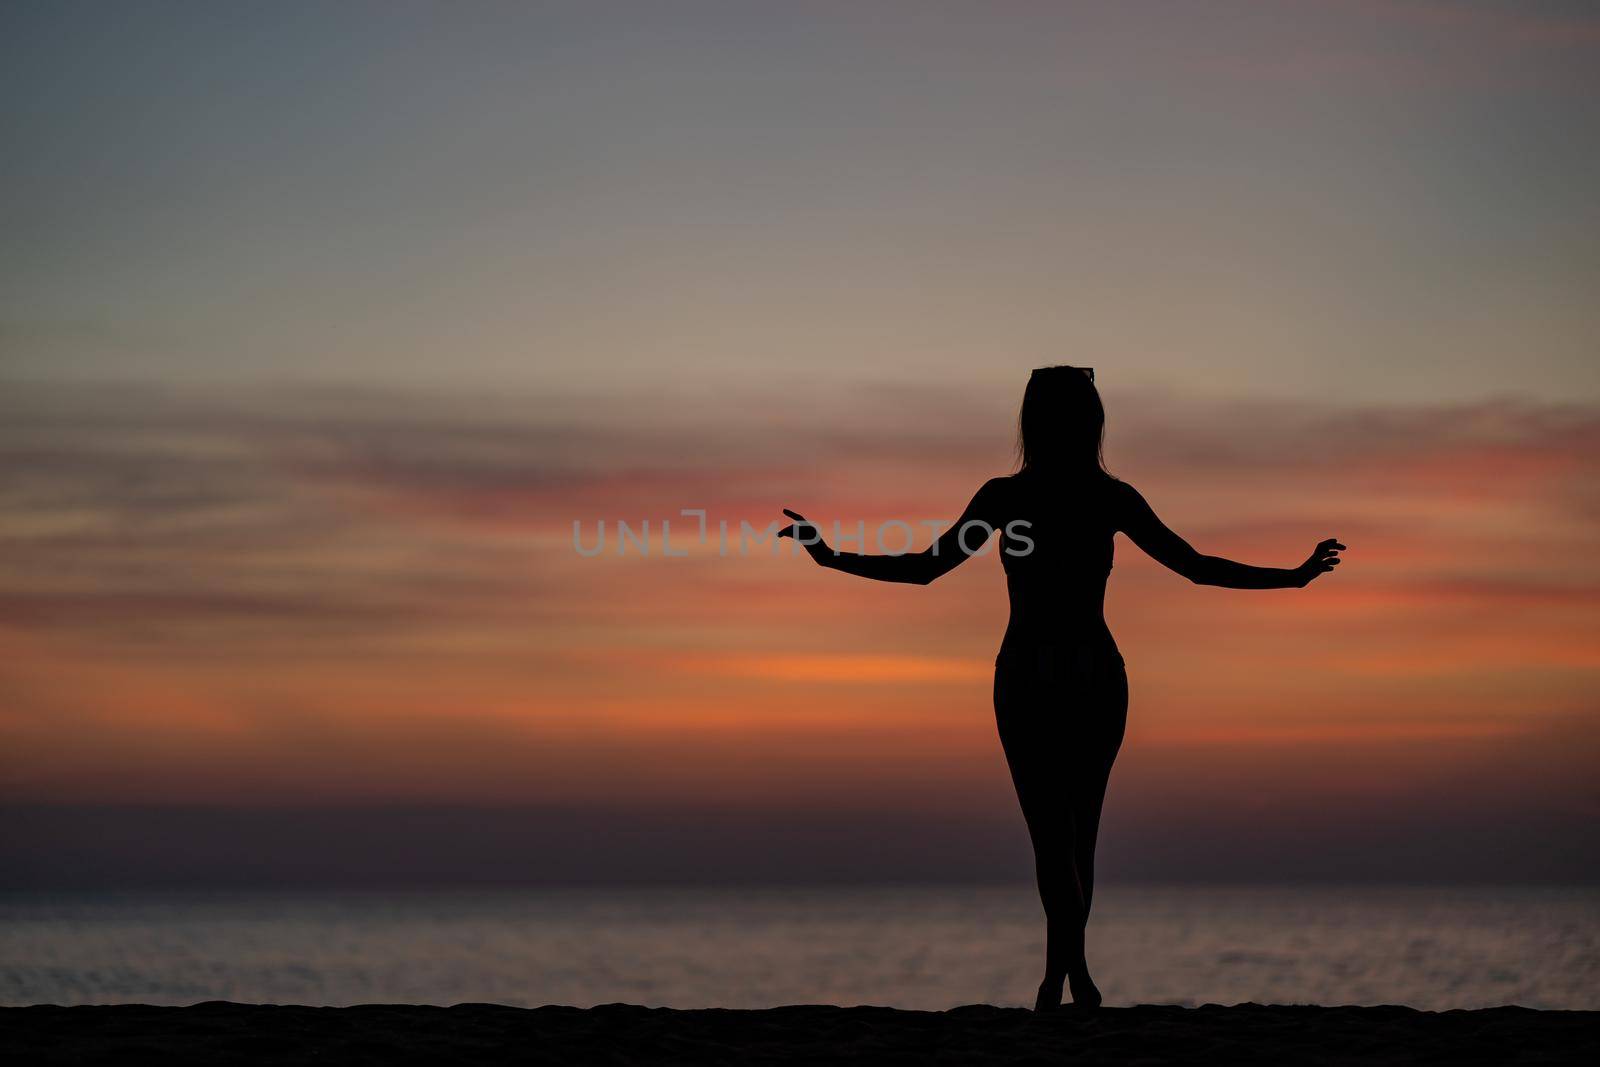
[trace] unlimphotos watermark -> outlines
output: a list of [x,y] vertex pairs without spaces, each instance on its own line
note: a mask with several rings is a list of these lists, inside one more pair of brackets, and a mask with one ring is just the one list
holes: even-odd
[[[615,542],[608,542],[608,521],[598,519],[592,536],[585,533],[583,520],[573,520],[573,548],[581,557],[596,557],[606,553],[608,543],[614,544],[613,555],[624,556],[632,553],[644,557],[677,558],[689,556],[688,544],[711,545],[714,537],[718,557],[750,555],[752,550],[767,546],[771,555],[778,555],[781,540],[791,540],[791,555],[822,541],[822,530],[812,522],[794,524],[777,519],[758,529],[742,518],[734,529],[726,518],[717,520],[713,529],[704,508],[681,509],[678,517],[696,520],[698,530],[687,532],[675,546],[670,519],[659,519],[658,537],[652,537],[652,520],[612,520]],[[928,551],[937,556],[941,548],[941,536],[954,525],[946,519],[920,519],[913,522],[890,518],[874,525],[872,543],[880,554],[896,556],[917,552],[917,526],[928,528]],[[961,524],[953,539],[957,549],[968,556],[981,556],[990,552],[996,527],[974,518]],[[1022,557],[1031,554],[1035,542],[1024,532],[1032,527],[1028,520],[1013,520],[1004,525],[1004,554]],[[838,556],[846,543],[856,546],[859,552],[868,551],[868,523],[858,519],[852,533],[837,519],[832,524],[831,550]],[[797,526],[793,538],[779,538],[778,533],[789,525]]]

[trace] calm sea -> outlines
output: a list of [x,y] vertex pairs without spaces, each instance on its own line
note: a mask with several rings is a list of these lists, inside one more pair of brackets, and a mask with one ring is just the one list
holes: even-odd
[[[791,1003],[880,1004],[932,1010],[978,1001],[1012,1006],[1030,1002],[1041,959],[1042,920],[1036,898],[1024,887],[966,887],[274,892],[0,895],[0,1000],[7,1004],[125,1002],[181,1004],[211,999],[327,1005],[379,1002],[547,1004],[759,1007]],[[1386,888],[1159,888],[1107,885],[1097,895],[1090,956],[1108,1003],[1402,1003],[1428,1009],[1516,1004],[1541,1008],[1600,1009],[1600,893],[1594,890]]]

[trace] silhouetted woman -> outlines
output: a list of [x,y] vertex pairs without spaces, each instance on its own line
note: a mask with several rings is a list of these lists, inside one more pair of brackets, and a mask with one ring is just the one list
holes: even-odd
[[1016,474],[987,481],[955,524],[922,552],[897,555],[838,554],[823,543],[815,525],[786,509],[794,523],[779,534],[798,538],[818,564],[865,578],[925,585],[959,565],[998,529],[1010,603],[1010,619],[995,664],[994,703],[999,735],[1035,852],[1037,883],[1047,920],[1046,968],[1035,1008],[1057,1008],[1068,983],[1075,1005],[1097,1006],[1102,999],[1089,974],[1084,952],[1084,933],[1092,899],[1096,838],[1107,781],[1124,733],[1128,696],[1124,663],[1103,616],[1104,592],[1113,557],[1113,535],[1120,530],[1154,559],[1195,583],[1245,589],[1301,587],[1337,565],[1343,545],[1333,538],[1321,541],[1306,562],[1293,569],[1255,567],[1200,553],[1161,522],[1137,490],[1106,472],[1101,455],[1104,411],[1089,369],[1061,366],[1035,369],[1025,391],[1019,421],[1021,464]]

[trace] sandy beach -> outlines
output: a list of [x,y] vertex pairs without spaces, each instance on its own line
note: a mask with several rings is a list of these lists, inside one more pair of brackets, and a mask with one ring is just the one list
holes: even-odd
[[480,1004],[446,1007],[391,1005],[326,1008],[209,1002],[188,1007],[112,1006],[0,1008],[0,1045],[14,1063],[149,1063],[244,1064],[311,1061],[386,1064],[452,1061],[618,1064],[1142,1062],[1292,1063],[1593,1063],[1600,1054],[1600,1012],[1537,1011],[1513,1007],[1432,1013],[1402,1007],[1218,1006],[1144,1006],[1039,1015],[1020,1009],[973,1005],[936,1013],[877,1007],[790,1006],[763,1010],[673,1010],[617,1004],[585,1009],[554,1006],[526,1009]]

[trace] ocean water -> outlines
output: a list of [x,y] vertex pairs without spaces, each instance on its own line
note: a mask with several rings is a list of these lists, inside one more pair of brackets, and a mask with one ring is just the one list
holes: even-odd
[[[0,895],[0,1003],[185,1003],[214,999],[323,1005],[386,1002],[544,1004],[758,1007],[796,1003],[873,1004],[936,1010],[969,1003],[1030,1004],[1042,959],[1042,914],[1030,887],[912,887],[781,889],[551,889],[426,892],[314,891]],[[1403,1004],[1431,1010],[1515,1004],[1539,1008],[1600,1009],[1600,891],[1584,889],[1292,888],[1168,888],[1107,885],[1098,890],[1090,937],[1091,961],[1108,1003],[1238,1003]]]

